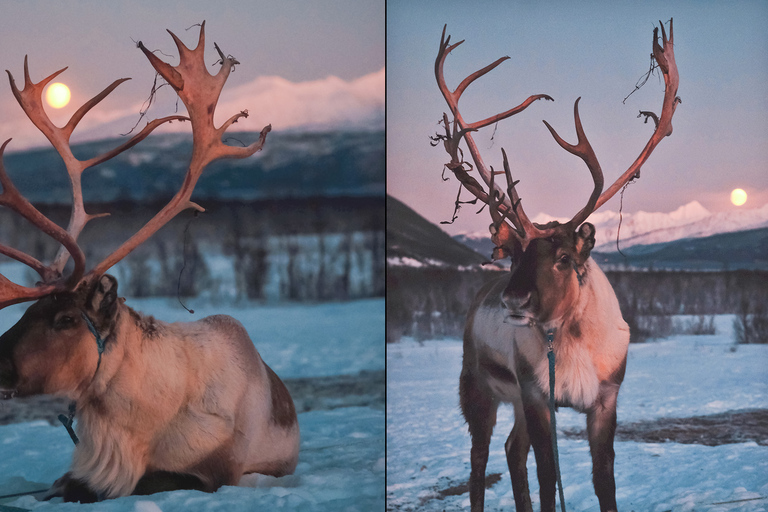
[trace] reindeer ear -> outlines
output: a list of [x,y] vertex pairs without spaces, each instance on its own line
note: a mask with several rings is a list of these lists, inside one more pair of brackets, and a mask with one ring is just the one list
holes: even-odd
[[576,234],[575,246],[579,259],[579,263],[582,264],[589,258],[591,251],[594,247],[595,243],[595,233],[596,231],[594,227],[591,223],[583,223]]
[[96,281],[94,285],[87,303],[87,308],[95,315],[94,322],[98,318],[99,321],[110,320],[114,318],[117,310],[117,279],[110,275],[103,275]]

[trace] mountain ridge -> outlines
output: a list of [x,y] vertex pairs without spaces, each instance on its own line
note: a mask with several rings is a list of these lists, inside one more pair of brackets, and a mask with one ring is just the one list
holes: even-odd
[[[619,250],[625,253],[634,246],[648,246],[692,239],[706,238],[721,234],[751,231],[768,227],[768,204],[756,209],[712,213],[707,210],[696,200],[668,213],[652,212],[638,212],[620,216],[618,212],[602,211],[594,213],[588,220],[596,226],[596,243],[595,252],[618,255]],[[454,238],[482,254],[489,254],[493,247],[489,234],[477,233],[456,235]],[[554,218],[540,213],[531,220],[541,223]],[[554,219],[563,223],[569,219]],[[617,245],[617,232],[621,236]]]
[[[383,196],[385,192],[385,140],[383,131],[300,131],[270,133],[263,150],[252,157],[241,160],[220,160],[211,164],[200,178],[192,199],[248,200],[303,197],[352,197]],[[167,133],[153,135],[135,147],[94,168],[86,170],[83,176],[83,193],[86,202],[104,202],[124,200],[139,202],[150,202],[169,198],[180,188],[189,162],[192,147],[190,134]],[[3,157],[8,174],[25,197],[34,203],[55,204],[69,204],[71,200],[70,183],[59,156],[53,148],[37,148],[8,154]],[[105,152],[126,141],[112,138],[72,145],[76,158],[88,158]],[[238,132],[229,134],[225,142],[231,145],[248,144],[258,138],[257,132]]]

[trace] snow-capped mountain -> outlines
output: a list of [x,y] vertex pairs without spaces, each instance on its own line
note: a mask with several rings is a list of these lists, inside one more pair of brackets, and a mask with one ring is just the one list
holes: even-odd
[[[619,235],[619,248],[624,249],[637,245],[645,245],[663,243],[686,238],[699,238],[725,233],[768,227],[768,204],[756,209],[712,213],[695,200],[669,213],[655,212],[620,213],[612,211],[598,211],[587,219],[596,227],[596,251],[608,253],[617,251],[617,231]],[[488,233],[478,233],[459,235],[455,238],[482,253],[490,253],[491,245]],[[537,223],[545,223],[552,220],[563,222],[569,220],[538,213],[532,220]]]

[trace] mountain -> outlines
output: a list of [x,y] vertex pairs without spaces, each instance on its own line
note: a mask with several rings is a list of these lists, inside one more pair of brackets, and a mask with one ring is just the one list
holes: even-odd
[[[659,244],[680,240],[706,238],[717,234],[743,232],[768,227],[768,204],[758,209],[711,213],[698,202],[694,201],[670,213],[646,212],[629,213],[621,215],[617,212],[607,211],[599,211],[590,216],[588,220],[596,227],[596,252],[609,254],[613,253],[622,258],[617,252],[616,233],[620,232],[619,248],[626,254],[632,253],[629,249],[638,246],[655,246],[650,251],[655,251]],[[488,233],[458,234],[455,239],[482,254],[490,254],[493,247]],[[544,223],[554,219],[563,222],[569,220],[556,218],[540,213],[532,219],[536,223]],[[639,253],[646,250],[638,248]]]
[[387,195],[386,205],[387,209],[387,266],[477,268],[489,259],[457,242],[437,226],[429,222],[399,200]]
[[[193,199],[243,200],[320,197],[354,197],[383,196],[385,192],[385,140],[383,131],[327,131],[323,132],[274,132],[269,134],[263,150],[252,157],[241,160],[218,160],[206,169],[197,185]],[[152,135],[133,148],[83,174],[83,194],[86,202],[105,202],[124,200],[146,203],[168,199],[180,188],[191,154],[191,134],[168,133]],[[5,167],[18,188],[32,203],[69,204],[71,200],[69,180],[59,156],[53,149],[34,149],[4,155]],[[106,139],[72,146],[74,156],[84,159],[103,153],[126,141],[118,139]],[[225,142],[231,145],[248,144],[257,139],[259,133],[242,132],[229,134]]]
[[617,252],[602,253],[594,250],[592,256],[605,270],[613,268],[630,268],[688,270],[764,270],[768,269],[768,228],[755,229],[728,233],[722,233],[702,238],[688,238],[662,243],[643,245],[634,245],[626,249],[622,249],[623,255]]
[[[708,237],[716,234],[751,230],[768,226],[768,204],[758,209],[711,213],[698,203],[694,201],[670,213],[656,213],[640,212],[624,215],[621,223],[619,247],[623,250],[636,245],[645,245],[669,242],[682,239]],[[604,252],[616,252],[616,237],[619,226],[619,215],[614,212],[596,212],[589,219],[597,229],[597,236],[596,250]]]

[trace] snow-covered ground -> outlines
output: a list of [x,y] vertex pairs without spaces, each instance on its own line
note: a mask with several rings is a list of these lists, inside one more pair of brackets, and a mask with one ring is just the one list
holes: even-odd
[[[113,512],[286,510],[291,511],[374,511],[384,509],[385,452],[384,447],[384,410],[367,407],[346,407],[298,414],[302,437],[299,467],[294,475],[279,479],[245,476],[238,487],[225,487],[212,494],[190,491],[179,491],[140,497],[127,497],[91,505],[65,504],[60,501],[38,502],[30,496],[4,501],[6,505],[44,511],[86,509]],[[176,301],[163,299],[129,300],[128,304],[141,311],[148,312],[165,321],[190,321],[214,313],[228,313],[243,323],[265,361],[283,378],[326,376],[356,373],[362,370],[380,370],[384,368],[384,299],[310,305],[252,306],[213,306],[190,301],[196,315],[189,315]],[[41,421],[0,426],[0,495],[49,486],[68,469],[73,445],[63,427],[53,427]],[[0,332],[4,332],[19,318],[26,304],[0,310]]]
[[[458,404],[458,381],[461,365],[462,346],[459,340],[417,342],[407,341],[387,346],[387,509],[395,511],[423,511],[468,510],[469,495],[440,492],[468,482],[470,441]],[[619,397],[618,418],[619,424],[668,417],[684,417],[744,409],[768,409],[768,345],[740,345],[732,352],[731,316],[716,317],[718,334],[709,336],[679,336],[630,347],[627,372]],[[615,470],[619,511],[764,511],[768,509],[768,447],[752,442],[711,447],[695,444],[617,441]],[[598,504],[591,484],[591,462],[587,440],[559,438],[559,452],[568,511],[598,510]],[[512,407],[501,405],[486,474],[500,473],[503,478],[486,491],[486,511],[514,510],[514,501],[503,446],[513,422]],[[559,431],[584,428],[585,417],[569,409],[559,409],[557,423]],[[538,483],[535,477],[535,461],[531,454],[528,463],[531,494],[535,510],[538,505]]]

